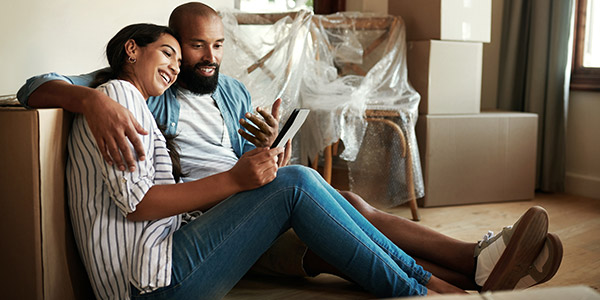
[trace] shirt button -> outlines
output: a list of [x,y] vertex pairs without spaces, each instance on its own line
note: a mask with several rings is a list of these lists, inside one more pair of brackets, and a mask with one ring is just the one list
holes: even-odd
[[175,127],[175,122],[172,122],[171,125],[173,127]]

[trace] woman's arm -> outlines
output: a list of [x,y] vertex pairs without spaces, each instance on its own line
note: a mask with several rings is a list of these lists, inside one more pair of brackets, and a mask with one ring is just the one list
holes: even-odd
[[135,211],[128,214],[127,218],[132,221],[137,221],[158,219],[190,211],[197,210],[205,211],[232,195],[244,191],[260,187],[275,179],[277,171],[277,156],[283,152],[283,148],[270,149],[266,148],[257,148],[244,154],[231,170],[191,182],[167,185],[155,185],[147,192],[142,200],[136,207]]
[[195,210],[206,210],[230,196],[239,192],[257,188],[266,184],[276,178],[277,168],[277,156],[283,152],[283,148],[257,148],[244,154],[229,171],[191,182],[178,184],[164,184],[172,182],[170,160],[164,141],[141,95],[132,84],[123,81],[116,80],[102,86],[98,89],[107,95],[114,102],[122,106],[141,122],[143,126],[149,128],[149,134],[140,137],[144,149],[147,149],[150,159],[146,161],[136,161],[136,172],[129,172],[121,171],[103,161],[99,155],[95,157],[100,165],[105,187],[111,198],[129,220],[135,221],[159,219]]

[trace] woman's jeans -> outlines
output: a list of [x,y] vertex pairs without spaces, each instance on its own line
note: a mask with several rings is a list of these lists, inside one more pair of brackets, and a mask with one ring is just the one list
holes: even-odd
[[291,227],[311,250],[377,297],[389,297],[427,294],[426,284],[431,275],[383,235],[358,212],[314,170],[299,166],[288,166],[278,170],[277,178],[272,182],[260,188],[231,196],[195,220],[175,232],[173,238],[173,272],[171,285],[143,295],[138,295],[137,289],[132,287],[134,298],[157,299],[218,299],[224,297],[277,238],[281,234]]

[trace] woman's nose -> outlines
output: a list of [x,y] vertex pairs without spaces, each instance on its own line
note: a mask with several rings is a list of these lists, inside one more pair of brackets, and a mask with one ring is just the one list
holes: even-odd
[[174,75],[178,75],[180,72],[180,67],[178,62],[172,62],[169,67],[172,71]]

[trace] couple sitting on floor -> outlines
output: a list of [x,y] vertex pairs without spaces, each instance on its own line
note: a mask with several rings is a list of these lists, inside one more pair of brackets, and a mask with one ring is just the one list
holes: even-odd
[[108,68],[88,75],[70,77],[48,74],[30,79],[19,92],[19,101],[31,107],[59,106],[76,113],[68,143],[67,177],[70,213],[79,250],[97,298],[154,299],[222,298],[248,271],[293,276],[314,276],[320,273],[332,273],[352,280],[377,297],[463,293],[467,290],[499,290],[525,288],[547,281],[556,273],[562,259],[562,246],[558,236],[548,232],[548,215],[542,207],[531,207],[514,224],[495,236],[488,235],[480,242],[463,242],[441,234],[409,220],[377,210],[355,194],[334,189],[313,170],[302,166],[287,166],[291,153],[291,142],[283,148],[269,148],[278,131],[279,100],[274,103],[271,112],[257,109],[259,115],[252,114],[250,95],[239,81],[218,73],[225,43],[222,20],[215,11],[202,3],[192,2],[177,7],[172,13],[167,27],[149,24],[136,24],[125,27],[112,38],[107,47]]

